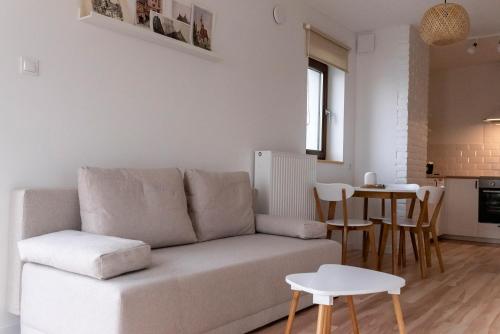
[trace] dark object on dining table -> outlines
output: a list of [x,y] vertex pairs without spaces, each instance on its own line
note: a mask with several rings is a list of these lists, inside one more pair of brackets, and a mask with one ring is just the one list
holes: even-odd
[[372,189],[384,189],[386,188],[384,184],[376,184],[372,185],[365,185],[361,186],[361,188]]

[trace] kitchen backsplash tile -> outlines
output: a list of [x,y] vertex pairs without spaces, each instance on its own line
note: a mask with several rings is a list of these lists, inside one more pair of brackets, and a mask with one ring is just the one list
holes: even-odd
[[435,165],[434,170],[441,175],[456,176],[500,176],[500,144],[498,142],[486,142],[487,137],[484,144],[429,144],[428,153],[428,157]]

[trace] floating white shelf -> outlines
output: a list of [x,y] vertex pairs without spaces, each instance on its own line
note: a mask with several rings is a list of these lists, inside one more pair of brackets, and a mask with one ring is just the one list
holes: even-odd
[[90,14],[86,16],[79,15],[79,21],[90,24],[98,27],[113,31],[118,33],[139,39],[165,47],[171,48],[181,52],[195,56],[214,62],[218,62],[222,60],[217,54],[212,51],[206,50],[187,43],[182,42],[175,39],[158,34],[148,29],[105,16],[91,11]]

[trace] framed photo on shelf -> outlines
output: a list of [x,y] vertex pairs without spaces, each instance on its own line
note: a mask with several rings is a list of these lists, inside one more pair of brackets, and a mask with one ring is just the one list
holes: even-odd
[[185,23],[177,20],[173,20],[173,25],[175,32],[176,33],[172,36],[168,36],[176,39],[186,43],[191,44],[191,25]]
[[193,20],[192,29],[192,41],[193,45],[194,45],[207,50],[212,50],[212,44],[214,21],[215,15],[211,12],[196,5],[193,5],[192,10],[192,16]]
[[172,18],[178,21],[182,22],[186,24],[191,25],[192,21],[192,5],[187,5],[176,0],[172,0]]
[[124,9],[120,0],[92,0],[92,10],[97,13],[106,16],[123,21],[124,21]]
[[80,3],[81,16],[87,16],[94,12],[98,14],[129,23],[134,23],[134,15],[132,15],[132,11],[130,9],[130,0],[81,0]]
[[163,5],[163,0],[136,0],[136,24],[150,27],[150,13],[153,12],[160,14],[162,13]]
[[155,33],[160,34],[166,36],[166,32],[167,20],[171,20],[170,19],[156,12],[152,11],[151,10],[149,14],[150,30]]
[[182,22],[169,18],[161,14],[157,13],[153,11],[150,11],[150,29],[154,32],[186,43],[190,43],[190,38],[191,26]]

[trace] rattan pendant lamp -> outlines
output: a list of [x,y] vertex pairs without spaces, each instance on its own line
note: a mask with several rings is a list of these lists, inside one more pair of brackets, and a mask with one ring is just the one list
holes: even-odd
[[430,8],[425,13],[421,23],[420,32],[422,38],[428,45],[440,46],[449,45],[464,40],[468,37],[470,29],[470,21],[468,13],[464,7],[455,3],[449,3],[445,0],[444,4],[440,4]]

